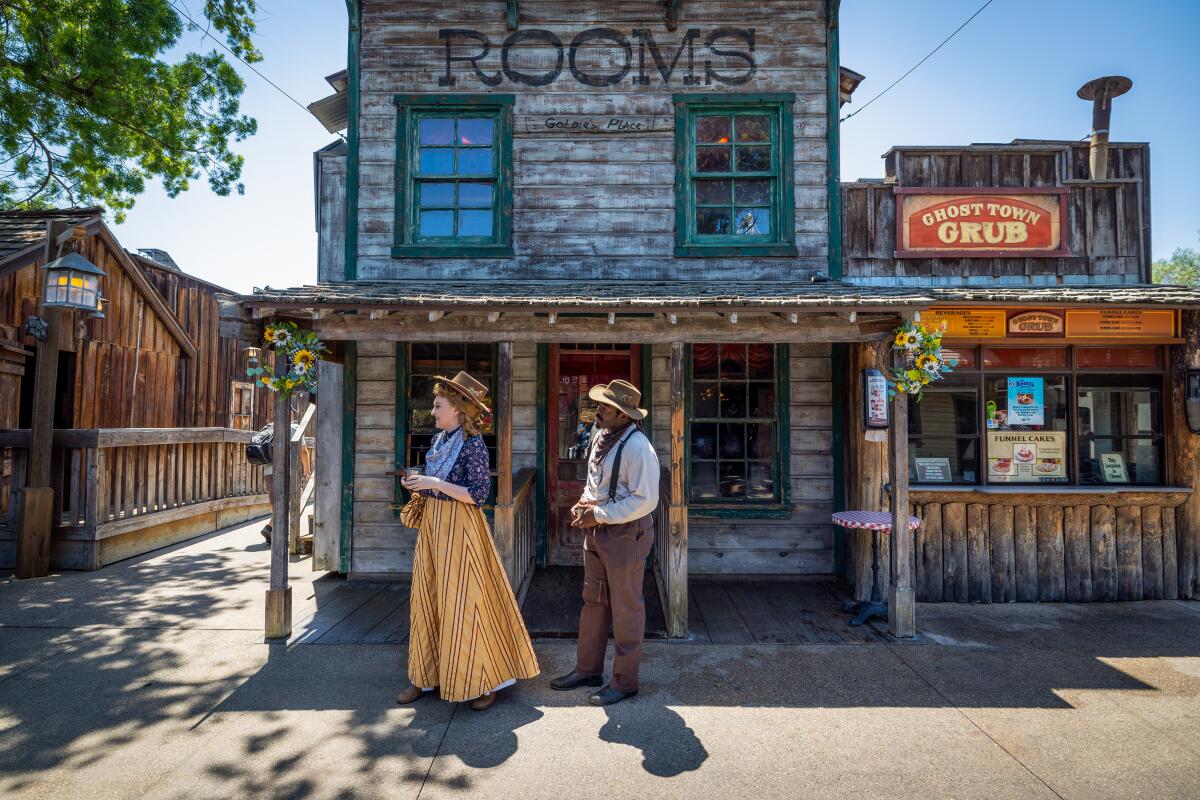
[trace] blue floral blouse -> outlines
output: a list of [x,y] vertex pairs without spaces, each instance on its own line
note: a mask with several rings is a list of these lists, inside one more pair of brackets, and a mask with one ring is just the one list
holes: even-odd
[[[471,436],[464,443],[456,461],[445,480],[449,483],[466,487],[476,505],[482,506],[486,500],[490,490],[491,481],[488,451],[482,436]],[[442,499],[452,499],[440,492],[432,491],[433,496]]]

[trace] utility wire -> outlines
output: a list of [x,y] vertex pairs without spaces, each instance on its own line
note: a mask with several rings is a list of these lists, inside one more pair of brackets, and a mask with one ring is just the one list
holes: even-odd
[[930,52],[916,64],[890,85],[858,109],[839,120],[839,122],[844,122],[861,112],[897,85],[935,54],[995,0],[986,0],[982,6]]
[[307,113],[309,113],[307,106],[297,100],[269,78],[233,51],[218,39],[210,34],[207,29],[201,27],[184,9],[179,7],[173,0],[167,1],[178,13],[199,30],[203,31],[205,37],[211,38],[214,42],[274,88],[289,100]]

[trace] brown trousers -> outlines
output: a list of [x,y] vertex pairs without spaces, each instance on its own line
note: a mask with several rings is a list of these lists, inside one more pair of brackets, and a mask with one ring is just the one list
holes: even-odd
[[576,671],[585,675],[603,674],[610,622],[615,645],[611,686],[624,692],[637,690],[645,623],[645,607],[643,593],[644,564],[654,541],[653,517],[648,515],[638,520],[615,525],[600,525],[586,531],[584,541],[584,606],[580,616]]

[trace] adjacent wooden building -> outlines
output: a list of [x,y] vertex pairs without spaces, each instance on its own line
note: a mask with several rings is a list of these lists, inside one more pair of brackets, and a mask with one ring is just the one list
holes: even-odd
[[[895,148],[882,182],[838,183],[838,106],[862,76],[838,69],[837,3],[484,1],[450,4],[350,0],[350,62],[312,111],[347,140],[319,151],[314,161],[321,260],[318,284],[244,296],[246,320],[301,319],[336,349],[336,362],[323,364],[318,426],[322,446],[343,454],[318,466],[316,564],[357,578],[406,575],[416,534],[398,524],[399,489],[389,471],[418,462],[431,437],[431,377],[466,368],[493,388],[494,535],[518,590],[540,566],[579,564],[579,539],[562,514],[581,489],[591,384],[621,377],[640,385],[652,414],[647,423],[664,467],[655,572],[671,635],[686,635],[688,575],[845,575],[863,592],[863,548],[830,524],[834,509],[884,509],[902,477],[887,475],[889,433],[862,428],[861,370],[890,363],[892,331],[906,319],[947,319],[975,398],[934,394],[910,413],[912,503],[927,523],[890,569],[910,607],[917,584],[924,599],[1026,599],[1031,534],[1036,582],[1062,581],[1083,553],[1133,569],[1134,508],[1140,573],[1178,571],[1171,597],[1195,595],[1194,468],[1183,465],[1191,441],[1179,431],[1179,370],[1192,363],[1194,290],[1148,286],[1148,149],[1139,145],[1113,147],[1114,177],[1101,183],[1079,173],[1079,147],[1049,141],[960,148]],[[1040,347],[1055,351],[1052,419],[1079,412],[1176,421],[1154,433],[1156,473],[1138,448],[1124,450],[1129,482],[1088,488],[1099,458],[1076,458],[1081,434],[1055,428],[1057,486],[999,487],[987,479],[986,394],[1007,367],[1038,378]],[[1138,374],[1161,379],[1153,391],[1129,379],[1129,393],[1077,399],[1080,374],[1105,360],[1127,364],[1143,355],[1157,359]],[[978,312],[1007,330],[1011,316],[1035,311],[1060,318],[1065,330],[1020,342],[1033,358],[1007,351],[1009,335],[976,326]],[[1143,348],[1099,355],[1113,310],[1142,333],[1121,343]],[[961,194],[998,200],[995,221],[960,218]],[[896,220],[901,197],[914,197],[916,218],[937,221],[932,233]],[[955,442],[962,419],[974,420],[975,450]],[[945,467],[946,486],[917,480]],[[1173,557],[1161,543],[1177,536]]]
[[[125,250],[104,222],[100,208],[0,213],[0,471],[0,566],[13,564],[19,490],[22,486],[29,427],[36,412],[33,388],[37,346],[25,323],[39,314],[49,229],[78,231],[77,251],[106,272],[99,285],[106,300],[103,317],[66,314],[57,360],[57,395],[54,408],[56,501],[61,512],[54,534],[52,561],[54,568],[93,568],[231,522],[264,513],[265,503],[260,474],[243,463],[243,440],[270,417],[264,391],[245,380],[246,347],[254,342],[220,335],[217,296],[228,291],[186,274],[161,254],[157,260]],[[175,516],[147,529],[148,513],[170,511]]]

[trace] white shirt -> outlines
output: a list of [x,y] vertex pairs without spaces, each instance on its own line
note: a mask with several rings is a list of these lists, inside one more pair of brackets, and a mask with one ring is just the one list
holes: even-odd
[[640,431],[635,428],[624,435],[625,443],[621,456],[615,499],[609,500],[612,470],[620,443],[613,447],[599,466],[594,464],[592,457],[601,436],[594,436],[589,452],[587,479],[581,501],[595,501],[594,514],[596,521],[602,524],[618,524],[634,521],[651,514],[659,503],[660,467],[658,458],[649,439]]

